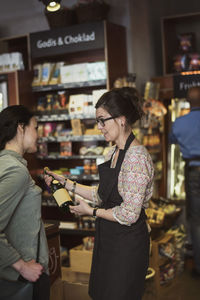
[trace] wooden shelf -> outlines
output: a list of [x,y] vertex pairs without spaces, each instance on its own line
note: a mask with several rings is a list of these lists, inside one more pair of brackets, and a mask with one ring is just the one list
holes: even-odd
[[65,136],[55,137],[51,136],[47,137],[42,137],[38,139],[38,141],[39,143],[44,142],[50,143],[53,142],[63,142],[67,141],[78,142],[83,142],[90,141],[88,142],[95,141],[103,141],[105,140],[103,136],[101,135],[84,135],[82,136]]
[[95,115],[78,114],[70,115],[69,115],[67,111],[66,112],[60,111],[59,111],[55,113],[51,113],[47,114],[47,112],[43,112],[43,115],[42,112],[36,112],[35,114],[39,122],[46,122],[59,121],[63,121],[77,119],[83,119],[81,120],[88,119],[95,119]]
[[75,160],[82,159],[80,160],[87,159],[95,159],[102,158],[103,160],[104,156],[102,155],[77,155],[65,156],[61,156],[59,153],[57,154],[45,156],[42,156],[38,155],[37,158],[43,160]]
[[86,87],[98,87],[105,86],[106,84],[106,80],[95,80],[91,81],[82,82],[72,83],[62,83],[55,85],[37,86],[33,86],[32,89],[33,92],[43,92],[56,91],[68,89],[74,89]]

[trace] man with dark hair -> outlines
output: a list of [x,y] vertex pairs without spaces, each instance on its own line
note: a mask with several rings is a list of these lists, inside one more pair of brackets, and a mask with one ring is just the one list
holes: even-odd
[[185,161],[185,181],[186,203],[186,211],[187,217],[189,224],[193,248],[194,256],[195,268],[193,271],[193,275],[200,278],[200,88],[198,85],[197,87],[193,87],[188,90],[188,95],[187,95],[191,110],[188,114],[180,117],[176,119],[172,126],[170,137],[170,142],[174,144],[178,144],[180,146],[180,150]]

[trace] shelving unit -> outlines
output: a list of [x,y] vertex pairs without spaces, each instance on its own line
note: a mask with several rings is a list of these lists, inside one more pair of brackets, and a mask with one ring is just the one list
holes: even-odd
[[174,245],[175,242],[174,237],[173,235],[169,234],[164,234],[164,235],[152,241],[152,246],[149,265],[155,270],[155,281],[156,295],[156,299],[160,299],[161,279],[161,274],[160,276],[161,268],[161,267],[169,263],[171,263],[174,258],[173,259],[165,256],[161,256],[159,251],[161,246],[162,245],[166,245],[167,243],[171,243]]
[[[37,102],[39,97],[44,97],[48,94],[56,95],[60,91],[65,92],[67,96],[79,94],[91,94],[93,90],[102,89],[110,89],[117,78],[127,74],[126,32],[124,27],[104,21],[87,24],[75,25],[70,27],[53,29],[48,31],[33,33],[29,36],[30,46],[30,55],[32,68],[36,64],[42,64],[45,62],[55,62],[63,61],[68,65],[72,64],[105,61],[107,75],[105,80],[94,80],[83,82],[61,83],[54,85],[32,86],[32,93],[35,103],[33,107],[39,124],[52,123],[58,124],[60,122],[65,123],[66,129],[71,128],[71,121],[78,119],[83,123],[90,128],[95,125],[95,114],[82,114],[70,115],[67,109],[59,110],[37,111]],[[105,147],[107,144],[103,136],[93,134],[73,135],[71,131],[71,134],[62,136],[40,136],[39,143],[45,144],[53,149],[46,155],[39,155],[35,158],[30,160],[29,166],[34,178],[39,184],[43,184],[41,174],[43,167],[47,165],[52,169],[67,168],[72,168],[78,165],[82,166],[85,159],[92,160],[103,160],[103,154],[99,155],[91,154],[81,155],[79,152],[80,147],[84,146],[88,148],[92,146],[100,146]],[[43,218],[58,221],[76,221],[76,218],[70,214],[62,214],[56,206],[49,206],[45,204],[42,208]],[[97,184],[99,179],[98,174],[82,174],[78,175],[68,174],[71,179],[88,184]],[[94,41],[80,42],[69,44],[66,43],[68,36],[72,37],[91,33],[95,36]],[[65,244],[69,247],[74,247],[73,233],[75,234],[74,230],[66,233],[66,230],[61,230],[61,243]],[[68,156],[59,155],[59,142],[72,142],[72,155]],[[57,43],[56,47],[51,46],[45,47],[47,42]],[[85,234],[84,230],[79,230],[77,235],[82,236]],[[69,235],[72,245],[66,241],[66,234]],[[62,38],[63,45],[58,45]],[[38,174],[36,170],[40,170]],[[85,231],[90,234],[90,231]]]

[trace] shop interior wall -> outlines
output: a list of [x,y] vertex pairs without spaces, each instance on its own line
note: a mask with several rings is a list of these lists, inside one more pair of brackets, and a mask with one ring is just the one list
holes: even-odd
[[[130,73],[135,72],[137,75],[137,85],[140,90],[143,91],[145,81],[149,80],[152,76],[158,76],[162,75],[162,54],[161,31],[160,21],[161,17],[166,16],[196,12],[200,12],[200,1],[192,0],[188,1],[188,0],[140,0],[104,0],[110,4],[110,11],[108,16],[108,20],[114,23],[124,25],[127,29],[128,69]],[[22,0],[18,1],[14,0],[4,1],[0,11],[0,37],[6,37],[26,34],[27,33],[50,29],[44,14],[44,7],[43,3],[37,0]],[[63,6],[70,7],[79,1],[74,0],[62,0]]]

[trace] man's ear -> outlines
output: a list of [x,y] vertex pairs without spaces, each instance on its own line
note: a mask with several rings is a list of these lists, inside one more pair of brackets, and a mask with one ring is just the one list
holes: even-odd
[[24,124],[23,123],[19,123],[17,128],[17,132],[23,134],[24,132]]

